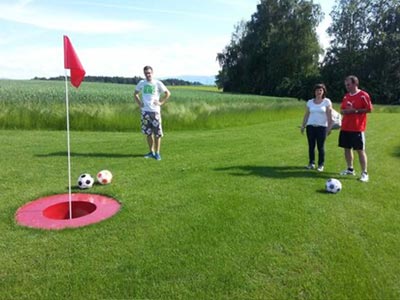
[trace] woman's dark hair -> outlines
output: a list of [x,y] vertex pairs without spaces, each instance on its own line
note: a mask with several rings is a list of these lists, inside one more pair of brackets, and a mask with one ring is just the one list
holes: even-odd
[[320,83],[318,85],[317,83],[314,87],[314,94],[316,90],[319,89],[323,89],[324,93],[323,94],[323,98],[325,98],[327,94],[327,89],[325,85],[326,84]]

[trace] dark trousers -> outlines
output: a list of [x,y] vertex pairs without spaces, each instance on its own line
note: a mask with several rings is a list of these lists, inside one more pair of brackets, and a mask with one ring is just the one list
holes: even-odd
[[321,127],[307,126],[307,136],[309,148],[309,163],[311,164],[315,164],[315,146],[317,145],[319,157],[318,160],[318,164],[319,166],[324,165],[325,157],[325,144],[327,129],[326,127]]

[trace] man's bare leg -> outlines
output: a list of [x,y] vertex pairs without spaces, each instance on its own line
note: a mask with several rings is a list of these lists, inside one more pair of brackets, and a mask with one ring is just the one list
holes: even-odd
[[368,173],[368,161],[366,152],[364,150],[360,150],[358,151],[359,159],[361,167],[363,173]]
[[354,162],[354,158],[352,149],[346,149],[344,150],[345,154],[345,157],[348,169],[354,169],[353,162]]
[[161,137],[155,137],[155,152],[159,154],[161,149]]
[[154,153],[154,139],[153,135],[148,135],[147,138],[147,140],[149,147],[150,152]]

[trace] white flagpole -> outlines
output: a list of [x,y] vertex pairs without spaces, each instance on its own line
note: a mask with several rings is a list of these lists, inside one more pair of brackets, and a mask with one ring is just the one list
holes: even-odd
[[65,70],[65,77],[66,97],[66,110],[67,130],[67,146],[68,166],[68,183],[69,203],[69,218],[71,221],[72,217],[72,201],[71,180],[71,163],[70,142],[70,134],[69,113],[69,107],[68,86],[68,81],[67,70]]

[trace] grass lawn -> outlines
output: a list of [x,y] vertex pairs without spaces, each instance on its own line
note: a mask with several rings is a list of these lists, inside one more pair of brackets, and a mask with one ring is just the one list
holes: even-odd
[[338,133],[334,132],[327,142],[326,172],[319,174],[303,169],[307,161],[306,139],[298,132],[302,111],[294,118],[272,120],[260,124],[214,130],[173,131],[166,129],[162,162],[140,158],[147,150],[142,136],[137,133],[72,132],[72,157],[73,179],[85,171],[94,174],[100,169],[111,169],[115,180],[110,186],[95,186],[90,192],[110,195],[122,202],[122,210],[111,219],[85,228],[60,231],[43,231],[24,228],[15,224],[14,214],[18,207],[41,196],[67,192],[67,185],[65,132],[0,130],[0,161],[1,171],[0,192],[0,290],[2,299],[304,299],[400,299],[400,209],[398,176],[400,165],[400,115],[395,113],[372,113],[367,137],[370,162],[370,183],[362,184],[354,178],[341,178],[344,190],[335,196],[322,192],[326,180],[345,168],[341,150],[336,147]]

